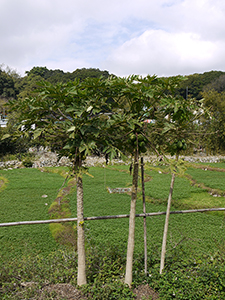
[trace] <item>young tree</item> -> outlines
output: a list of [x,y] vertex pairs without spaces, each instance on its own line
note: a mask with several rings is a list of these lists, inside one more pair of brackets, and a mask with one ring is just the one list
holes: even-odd
[[55,85],[46,82],[42,82],[37,96],[32,98],[20,99],[11,103],[12,110],[20,111],[19,126],[25,125],[24,133],[30,135],[32,123],[36,125],[36,129],[32,133],[33,138],[49,135],[53,138],[59,136],[63,137],[62,142],[62,146],[61,153],[69,156],[73,162],[73,174],[76,178],[77,182],[77,233],[78,269],[77,284],[80,285],[86,284],[86,278],[84,236],[83,196],[83,186],[82,175],[87,171],[82,166],[82,162],[86,156],[96,149],[99,142],[99,135],[104,126],[105,120],[100,113],[104,104],[105,98],[98,96],[98,92],[101,88],[102,78],[96,78],[94,79],[87,79],[81,83],[79,80],[65,84],[60,83]]
[[[175,156],[175,161],[169,162],[172,176],[167,206],[166,218],[165,222],[162,246],[160,269],[160,275],[164,268],[166,249],[167,234],[168,230],[170,210],[174,186],[175,178],[180,166],[179,160],[179,156],[181,152],[187,150],[187,143],[190,143],[198,127],[196,124],[196,120],[198,120],[203,111],[203,107],[200,102],[195,100],[196,99],[188,98],[186,99],[180,96],[174,96],[172,88],[168,93],[168,96],[164,98],[160,101],[160,106],[158,112],[160,116],[160,125],[161,133],[164,138],[166,151]],[[176,77],[177,85],[182,78]]]
[[131,201],[129,223],[129,230],[127,250],[127,259],[126,266],[125,283],[131,286],[132,280],[133,255],[134,249],[135,225],[135,217],[137,193],[139,164],[139,156],[147,151],[148,139],[146,135],[144,123],[145,120],[153,117],[155,108],[159,105],[160,99],[165,96],[168,88],[168,85],[166,81],[155,76],[148,76],[144,78],[137,76],[131,76],[127,78],[115,78],[110,81],[111,89],[111,95],[117,105],[116,109],[110,118],[114,136],[117,131],[118,133],[114,141],[115,145],[122,151],[133,156],[133,161],[132,163],[133,171]]

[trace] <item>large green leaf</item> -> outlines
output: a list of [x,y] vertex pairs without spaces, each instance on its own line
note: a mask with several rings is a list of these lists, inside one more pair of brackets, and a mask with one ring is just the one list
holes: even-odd
[[42,129],[39,128],[37,129],[33,132],[33,138],[35,139],[41,135],[44,130],[44,128]]

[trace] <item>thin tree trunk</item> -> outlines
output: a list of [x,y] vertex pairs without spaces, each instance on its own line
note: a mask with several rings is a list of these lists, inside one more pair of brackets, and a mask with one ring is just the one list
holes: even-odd
[[162,248],[161,256],[160,267],[160,273],[161,275],[164,268],[165,257],[166,251],[167,231],[168,232],[169,219],[171,203],[173,190],[174,186],[175,177],[175,173],[172,173],[172,177],[171,182],[170,189],[167,206],[166,217],[164,229],[163,239]]
[[78,261],[78,266],[77,283],[79,286],[83,285],[87,283],[86,278],[86,267],[85,246],[84,226],[83,205],[83,184],[81,176],[77,176],[77,241]]
[[137,196],[138,176],[138,171],[139,167],[138,162],[138,151],[135,151],[134,162],[133,178],[132,185],[131,206],[130,206],[129,227],[129,232],[127,250],[126,272],[125,277],[125,283],[129,285],[129,287],[131,287],[132,279],[132,275],[133,257],[134,247],[135,227],[135,220],[136,202]]
[[[145,275],[147,275],[147,235],[146,220],[146,216],[144,216],[143,220],[144,232],[144,265]],[[143,157],[141,157],[141,171],[142,185],[142,189],[143,207],[143,213],[145,214],[146,212],[145,196],[145,192],[144,175],[144,164]]]

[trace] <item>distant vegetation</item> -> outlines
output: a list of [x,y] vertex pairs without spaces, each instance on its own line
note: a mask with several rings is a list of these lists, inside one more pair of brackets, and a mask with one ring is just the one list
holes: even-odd
[[[187,80],[181,81],[179,85],[176,89],[176,93],[185,98],[190,97],[194,98],[198,101],[204,98],[204,103],[211,114],[211,120],[201,120],[204,130],[207,130],[207,134],[198,135],[197,142],[193,148],[200,149],[204,148],[208,154],[219,154],[225,152],[225,72],[219,71],[212,71],[201,74],[194,74],[186,76]],[[24,77],[19,76],[17,73],[9,68],[3,68],[3,65],[0,69],[0,114],[1,118],[5,117],[9,119],[7,129],[0,128],[0,138],[7,131],[11,131],[17,117],[15,112],[10,115],[7,110],[7,102],[13,99],[23,99],[34,96],[37,89],[37,82],[43,81],[47,81],[53,84],[70,82],[76,79],[83,80],[88,77],[95,78],[100,77],[107,78],[111,75],[107,70],[102,71],[94,68],[85,69],[87,68],[77,69],[72,72],[65,72],[61,70],[50,70],[45,67],[34,67],[26,73]],[[0,142],[1,150],[0,156],[8,153],[19,153],[27,150],[23,147],[28,145],[27,141],[13,141],[11,138]]]

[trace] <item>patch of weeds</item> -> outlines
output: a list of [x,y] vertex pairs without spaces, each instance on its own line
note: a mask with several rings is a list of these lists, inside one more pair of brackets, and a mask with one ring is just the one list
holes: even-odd
[[135,299],[135,295],[129,287],[120,281],[120,280],[117,279],[113,281],[109,280],[103,283],[99,282],[95,282],[94,284],[90,284],[86,286],[82,289],[83,293],[87,295],[89,299],[102,300],[112,300],[116,299],[120,300]]
[[156,264],[153,268],[150,275],[146,279],[150,286],[159,291],[160,299],[184,299],[188,300],[197,299],[224,299],[225,295],[225,267],[216,253],[214,257],[206,255],[197,256],[197,255],[184,253],[182,246],[174,250],[167,259],[164,271],[162,275],[159,275],[159,264]]
[[[71,215],[70,205],[69,201],[67,197],[73,190],[76,183],[76,180],[73,178],[69,180],[66,187],[63,187],[66,182],[68,178],[68,173],[61,169],[51,169],[47,169],[54,173],[58,173],[65,178],[63,185],[59,191],[57,197],[51,205],[48,210],[51,219],[62,219],[69,218]],[[77,247],[77,235],[76,226],[71,222],[66,223],[52,223],[49,225],[51,233],[56,241],[62,245],[70,246],[76,249]]]
[[5,178],[1,176],[0,177],[0,191],[3,191],[6,187],[7,182],[8,184],[8,180]]
[[48,226],[50,226],[50,230],[54,238],[59,244],[64,245],[70,247],[74,248],[72,249],[77,249],[77,236],[76,225],[72,225],[72,223],[64,223],[66,224],[60,223],[53,223]]
[[[10,261],[5,261],[0,264],[0,299],[31,299],[32,293],[36,291],[47,284],[66,283],[70,282],[71,284],[76,285],[77,269],[77,253],[71,250],[67,250],[64,248],[53,252],[46,256],[31,252]],[[21,295],[18,298],[14,295]]]
[[87,277],[89,282],[99,281],[103,283],[110,277],[112,280],[117,278],[121,279],[126,269],[124,268],[126,261],[125,253],[123,253],[116,248],[115,246],[111,245],[111,247],[102,244],[98,246],[93,246],[87,249]]
[[6,154],[5,156],[1,157],[1,160],[4,162],[15,160],[19,160],[18,159],[17,155],[13,154]]

